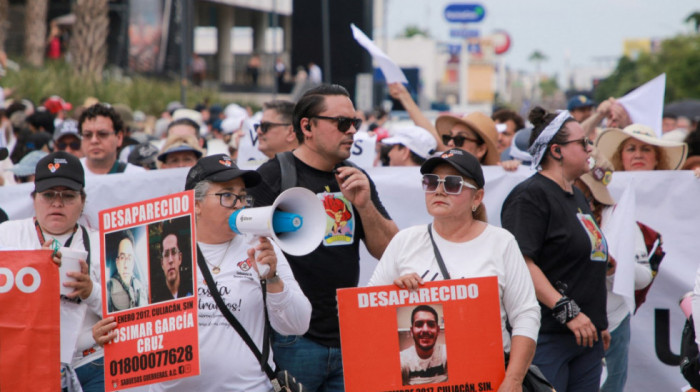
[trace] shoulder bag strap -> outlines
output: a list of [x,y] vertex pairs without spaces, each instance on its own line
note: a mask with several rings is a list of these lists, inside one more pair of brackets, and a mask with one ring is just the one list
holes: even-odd
[[290,151],[285,151],[276,155],[280,165],[280,192],[284,191],[295,186],[297,182],[296,169],[293,153]]
[[438,248],[435,242],[433,237],[431,228],[433,224],[427,224],[427,230],[433,247],[434,253],[436,258],[442,274],[445,280],[449,280],[451,278],[447,270]]
[[266,284],[261,281],[263,288],[263,299],[266,319],[264,336],[263,353],[261,353],[245,329],[226,306],[218,290],[211,274],[206,264],[205,259],[198,245],[197,248],[197,262],[211,294],[217,306],[223,315],[231,325],[238,333],[251,350],[260,363],[261,367],[271,381],[275,378],[275,373],[266,361],[269,354],[269,328],[268,315],[266,307]]

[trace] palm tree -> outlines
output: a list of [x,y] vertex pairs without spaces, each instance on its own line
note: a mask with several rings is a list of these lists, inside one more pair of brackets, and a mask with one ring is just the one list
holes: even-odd
[[25,58],[29,64],[39,67],[43,65],[47,33],[47,27],[46,22],[48,7],[48,0],[27,0],[26,11],[25,34],[24,50]]
[[535,78],[535,82],[533,85],[533,98],[539,98],[540,94],[540,67],[542,62],[547,60],[547,56],[538,50],[536,50],[529,56],[528,60],[535,63],[536,73]]
[[697,32],[695,33],[700,32],[700,12],[696,11],[688,16],[685,20],[685,22],[693,22],[695,26],[695,31]]
[[8,18],[9,10],[9,0],[0,0],[0,52],[4,51],[4,45],[6,38],[6,34],[9,27],[9,22]]
[[73,7],[73,12],[76,16],[76,20],[73,28],[73,34],[71,38],[70,49],[71,56],[74,68],[77,73],[82,76],[90,76],[100,81],[103,69],[106,63],[107,53],[106,42],[108,31],[109,22],[108,15],[108,0],[75,0]]

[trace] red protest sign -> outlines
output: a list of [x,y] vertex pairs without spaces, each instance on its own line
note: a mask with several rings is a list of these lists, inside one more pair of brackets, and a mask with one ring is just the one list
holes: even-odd
[[0,330],[0,391],[60,390],[60,330],[59,279],[58,268],[52,261],[51,252],[47,250],[34,251],[0,251]]
[[101,258],[103,303],[103,317],[115,316],[117,324],[117,338],[105,346],[105,386],[107,390],[116,390],[198,375],[199,371],[198,324],[197,320],[196,274],[194,232],[194,193],[189,191],[100,211]]
[[381,286],[338,290],[338,302],[345,387],[347,392],[390,391],[484,391],[497,390],[505,374],[497,277],[461,279],[427,283],[416,291],[402,290],[395,286]]

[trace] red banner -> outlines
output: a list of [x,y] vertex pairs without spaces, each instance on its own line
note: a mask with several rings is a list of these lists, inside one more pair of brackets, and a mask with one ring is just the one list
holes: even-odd
[[196,277],[196,248],[194,240],[194,193],[189,191],[100,211],[101,264],[103,288],[103,317],[115,316],[117,324],[117,338],[105,346],[105,387],[109,391],[199,375],[197,299],[195,287]]
[[392,391],[434,392],[445,391],[497,391],[505,374],[497,277],[461,279],[427,283],[415,291],[402,290],[395,286],[381,286],[338,290],[338,300],[345,387],[347,392]]
[[51,251],[45,250],[35,251],[0,251],[0,391],[60,391],[60,319],[59,296],[59,275],[57,266],[52,262]]

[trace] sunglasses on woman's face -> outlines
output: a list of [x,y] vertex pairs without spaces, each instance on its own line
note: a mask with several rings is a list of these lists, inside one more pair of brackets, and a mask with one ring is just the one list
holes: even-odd
[[455,147],[462,147],[466,141],[469,141],[478,145],[480,144],[480,140],[476,138],[472,138],[461,135],[454,136],[448,135],[442,135],[442,140],[445,145],[448,145],[450,141],[453,141]]
[[331,121],[335,121],[337,123],[337,127],[339,131],[345,133],[350,129],[350,126],[353,126],[358,131],[363,121],[359,118],[353,118],[341,116],[334,117],[320,116],[314,116],[310,118],[322,119]]
[[441,179],[437,174],[423,174],[422,184],[423,190],[427,193],[435,193],[440,183],[442,183],[446,194],[458,195],[462,192],[462,188],[465,187],[476,190],[477,188],[473,185],[467,182],[465,182],[461,176],[452,175],[448,175]]
[[73,150],[79,150],[81,146],[81,142],[79,141],[74,141],[69,143],[63,142],[58,142],[57,141],[56,146],[58,150],[62,151],[66,150],[67,147],[69,147]]

